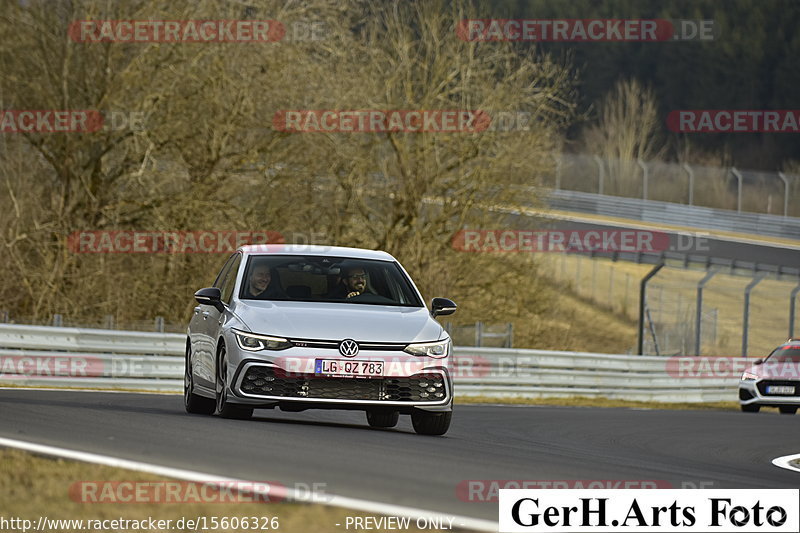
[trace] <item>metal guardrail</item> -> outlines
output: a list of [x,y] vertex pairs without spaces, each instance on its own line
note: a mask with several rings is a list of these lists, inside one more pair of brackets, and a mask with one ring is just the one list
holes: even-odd
[[626,218],[647,222],[672,225],[677,224],[705,230],[717,230],[793,239],[800,239],[800,218],[754,213],[749,213],[659,201],[603,195],[592,193],[562,190],[553,190],[548,193],[547,202],[552,209],[572,211],[607,216]]
[[[675,376],[676,362],[670,358],[501,348],[455,347],[454,379],[457,395],[478,395],[500,398],[588,397],[647,401],[686,402],[735,401],[738,376],[706,378]],[[182,390],[183,359],[185,340],[184,335],[16,325],[0,325],[0,385],[178,392]],[[727,363],[745,365],[747,360],[730,359]]]

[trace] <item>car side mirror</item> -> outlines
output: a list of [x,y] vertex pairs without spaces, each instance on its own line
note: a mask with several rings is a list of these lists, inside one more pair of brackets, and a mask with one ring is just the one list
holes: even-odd
[[763,364],[763,359],[758,359],[754,361],[754,365],[759,365]]
[[449,299],[437,297],[432,299],[431,306],[431,313],[434,318],[438,316],[443,316],[452,314],[456,311],[457,307],[456,303]]
[[204,288],[197,291],[194,295],[197,302],[204,305],[210,305],[214,307],[220,312],[224,312],[224,306],[221,301],[221,292],[219,288],[213,287],[208,288]]

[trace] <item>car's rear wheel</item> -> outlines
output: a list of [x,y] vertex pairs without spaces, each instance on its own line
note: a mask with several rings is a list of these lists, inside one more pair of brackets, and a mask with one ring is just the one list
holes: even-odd
[[221,343],[218,352],[216,375],[216,413],[223,418],[242,419],[249,419],[253,413],[253,409],[234,405],[228,402],[227,397],[227,359],[225,345]]
[[743,412],[753,413],[757,413],[760,409],[760,405],[756,404],[750,404],[744,405],[743,403],[740,407]]
[[193,391],[194,386],[193,381],[193,373],[191,365],[191,353],[189,344],[187,343],[185,359],[184,392],[184,401],[185,409],[188,413],[209,415],[213,413],[216,407],[214,400],[197,395]]
[[384,428],[388,428],[395,427],[399,420],[399,411],[367,411],[366,415],[368,423],[371,427]]
[[412,424],[416,433],[426,435],[443,435],[448,431],[452,416],[452,411],[443,413],[430,413],[418,411],[414,411],[411,415],[412,420]]
[[795,414],[798,408],[797,406],[779,406],[779,410],[781,414],[787,414],[791,415]]

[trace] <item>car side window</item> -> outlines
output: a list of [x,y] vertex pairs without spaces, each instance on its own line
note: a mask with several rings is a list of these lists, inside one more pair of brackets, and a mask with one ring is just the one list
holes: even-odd
[[219,273],[213,285],[211,286],[221,289],[231,265],[235,258],[237,254],[232,254],[229,258],[225,263]]
[[221,300],[227,304],[229,304],[232,296],[236,279],[242,259],[242,254],[236,254],[232,261],[226,274],[225,279],[221,288]]

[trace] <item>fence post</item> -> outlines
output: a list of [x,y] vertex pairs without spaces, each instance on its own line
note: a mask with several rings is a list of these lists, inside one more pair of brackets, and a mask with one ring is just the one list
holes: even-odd
[[759,273],[754,278],[746,287],[744,293],[743,327],[742,340],[742,357],[747,358],[748,342],[749,318],[749,312],[750,294],[757,284],[764,279],[766,273]]
[[644,335],[645,306],[646,300],[646,288],[648,281],[660,271],[664,266],[664,262],[656,265],[642,278],[640,286],[639,305],[639,317],[638,340],[638,355],[643,355]]
[[613,296],[614,276],[614,268],[609,263],[609,282],[608,301],[610,310],[613,312],[614,308]]
[[513,346],[513,323],[508,323],[507,326],[507,338],[506,336],[507,342],[507,348],[512,348]]
[[52,322],[54,327],[62,327],[63,325],[63,318],[61,314],[55,314],[54,313]]
[[783,216],[786,217],[788,216],[789,192],[790,187],[789,186],[789,182],[784,173],[779,171],[777,174],[780,179],[784,182],[784,211]]
[[630,277],[631,277],[629,272],[626,272],[625,295],[624,308],[624,312],[625,316],[629,316],[628,314],[629,300],[629,291]]
[[2,311],[0,311],[0,323],[8,323],[9,321],[9,312],[6,310]]
[[790,303],[789,326],[789,338],[794,338],[795,310],[796,312],[796,300],[798,292],[800,292],[800,283],[798,286],[793,289],[790,296]]
[[682,166],[687,173],[689,181],[689,198],[688,202],[690,206],[693,205],[694,193],[694,173],[688,163],[684,162]]
[[160,316],[156,316],[155,319],[155,331],[158,332],[163,333],[165,329],[165,326],[164,317]]
[[699,357],[701,349],[701,338],[702,316],[703,291],[705,286],[717,272],[716,270],[712,271],[708,271],[706,275],[699,281],[697,287],[696,306],[695,329],[695,355]]
[[647,166],[641,158],[637,158],[637,163],[642,170],[643,184],[643,200],[648,200],[648,190],[649,172]]
[[594,160],[597,165],[598,169],[598,194],[602,195],[604,191],[604,169],[603,160],[599,156],[595,155]]
[[551,153],[555,161],[556,167],[555,171],[556,175],[556,183],[555,190],[560,190],[561,186],[561,153]]
[[483,323],[479,321],[475,323],[475,346],[477,347],[481,347],[483,332]]
[[733,175],[737,178],[738,183],[737,190],[737,212],[741,213],[742,203],[742,189],[743,177],[741,173],[735,167],[731,167],[731,171]]

